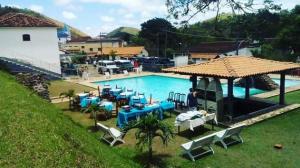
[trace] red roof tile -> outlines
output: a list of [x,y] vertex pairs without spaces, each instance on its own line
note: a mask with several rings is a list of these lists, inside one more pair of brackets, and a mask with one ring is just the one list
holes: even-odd
[[0,17],[0,27],[58,27],[56,24],[46,19],[44,19],[36,17],[21,13],[8,13],[1,16]]
[[300,64],[293,63],[289,62],[282,62],[252,57],[244,56],[229,56],[221,58],[215,59],[210,61],[203,63],[189,65],[164,69],[162,71],[189,75],[210,76],[229,78],[238,78],[256,75],[263,74],[278,72],[288,70],[300,68]]

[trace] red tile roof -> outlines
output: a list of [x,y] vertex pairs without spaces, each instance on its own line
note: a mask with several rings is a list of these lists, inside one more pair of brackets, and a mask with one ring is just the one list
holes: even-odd
[[1,15],[0,18],[0,27],[58,27],[56,24],[46,19],[44,19],[36,17],[21,13],[6,13],[8,14]]
[[222,58],[214,59],[210,61],[203,63],[189,65],[164,69],[162,71],[189,75],[208,76],[214,77],[235,78],[239,78],[256,75],[263,74],[278,72],[288,70],[300,68],[300,64],[293,63],[289,62],[282,62],[252,57],[246,56],[228,56]]

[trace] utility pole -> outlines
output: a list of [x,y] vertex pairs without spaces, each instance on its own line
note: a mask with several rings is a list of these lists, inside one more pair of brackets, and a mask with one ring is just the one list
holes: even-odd
[[100,48],[101,52],[101,56],[103,56],[103,49],[101,36],[105,34],[102,32],[101,31],[99,35],[99,39],[101,50]]
[[157,57],[159,57],[159,47],[160,49],[159,44],[159,33],[157,33]]
[[167,56],[167,47],[168,37],[168,33],[165,29],[165,54],[164,52],[165,59]]

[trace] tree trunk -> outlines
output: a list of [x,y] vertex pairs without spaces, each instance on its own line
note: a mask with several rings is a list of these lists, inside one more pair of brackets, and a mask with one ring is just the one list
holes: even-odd
[[152,134],[151,132],[148,138],[150,139],[148,139],[149,141],[149,145],[148,143],[149,147],[148,145],[149,151],[148,150],[149,154],[148,152],[149,159],[149,162],[152,162],[152,137],[153,139]]
[[96,125],[94,125],[96,130],[97,126],[97,111],[93,111],[94,116],[93,114],[94,122],[94,124]]

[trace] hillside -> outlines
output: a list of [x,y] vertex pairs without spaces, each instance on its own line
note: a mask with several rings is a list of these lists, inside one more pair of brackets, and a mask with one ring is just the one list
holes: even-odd
[[108,37],[119,37],[125,34],[132,35],[130,36],[134,36],[138,35],[138,34],[140,30],[136,28],[128,27],[120,27],[116,29],[107,34]]
[[19,84],[15,80],[12,76],[0,71],[0,82],[1,80],[0,90],[1,95],[0,104],[0,168],[13,167],[140,167],[124,156],[122,158],[119,154],[123,149],[112,148],[105,144],[99,141],[99,137],[89,132],[84,128],[75,123],[69,118],[64,115],[62,111],[51,104],[35,95],[30,91]]
[[[51,18],[40,13],[38,13],[34,11],[27,9],[22,9],[10,7],[1,7],[1,4],[0,6],[0,16],[9,12],[23,13],[37,17],[41,18],[45,18],[53,22],[59,27],[64,27],[64,25],[65,23],[59,21]],[[88,35],[81,31],[73,27],[68,25],[70,28],[71,33],[73,38],[88,36]]]

